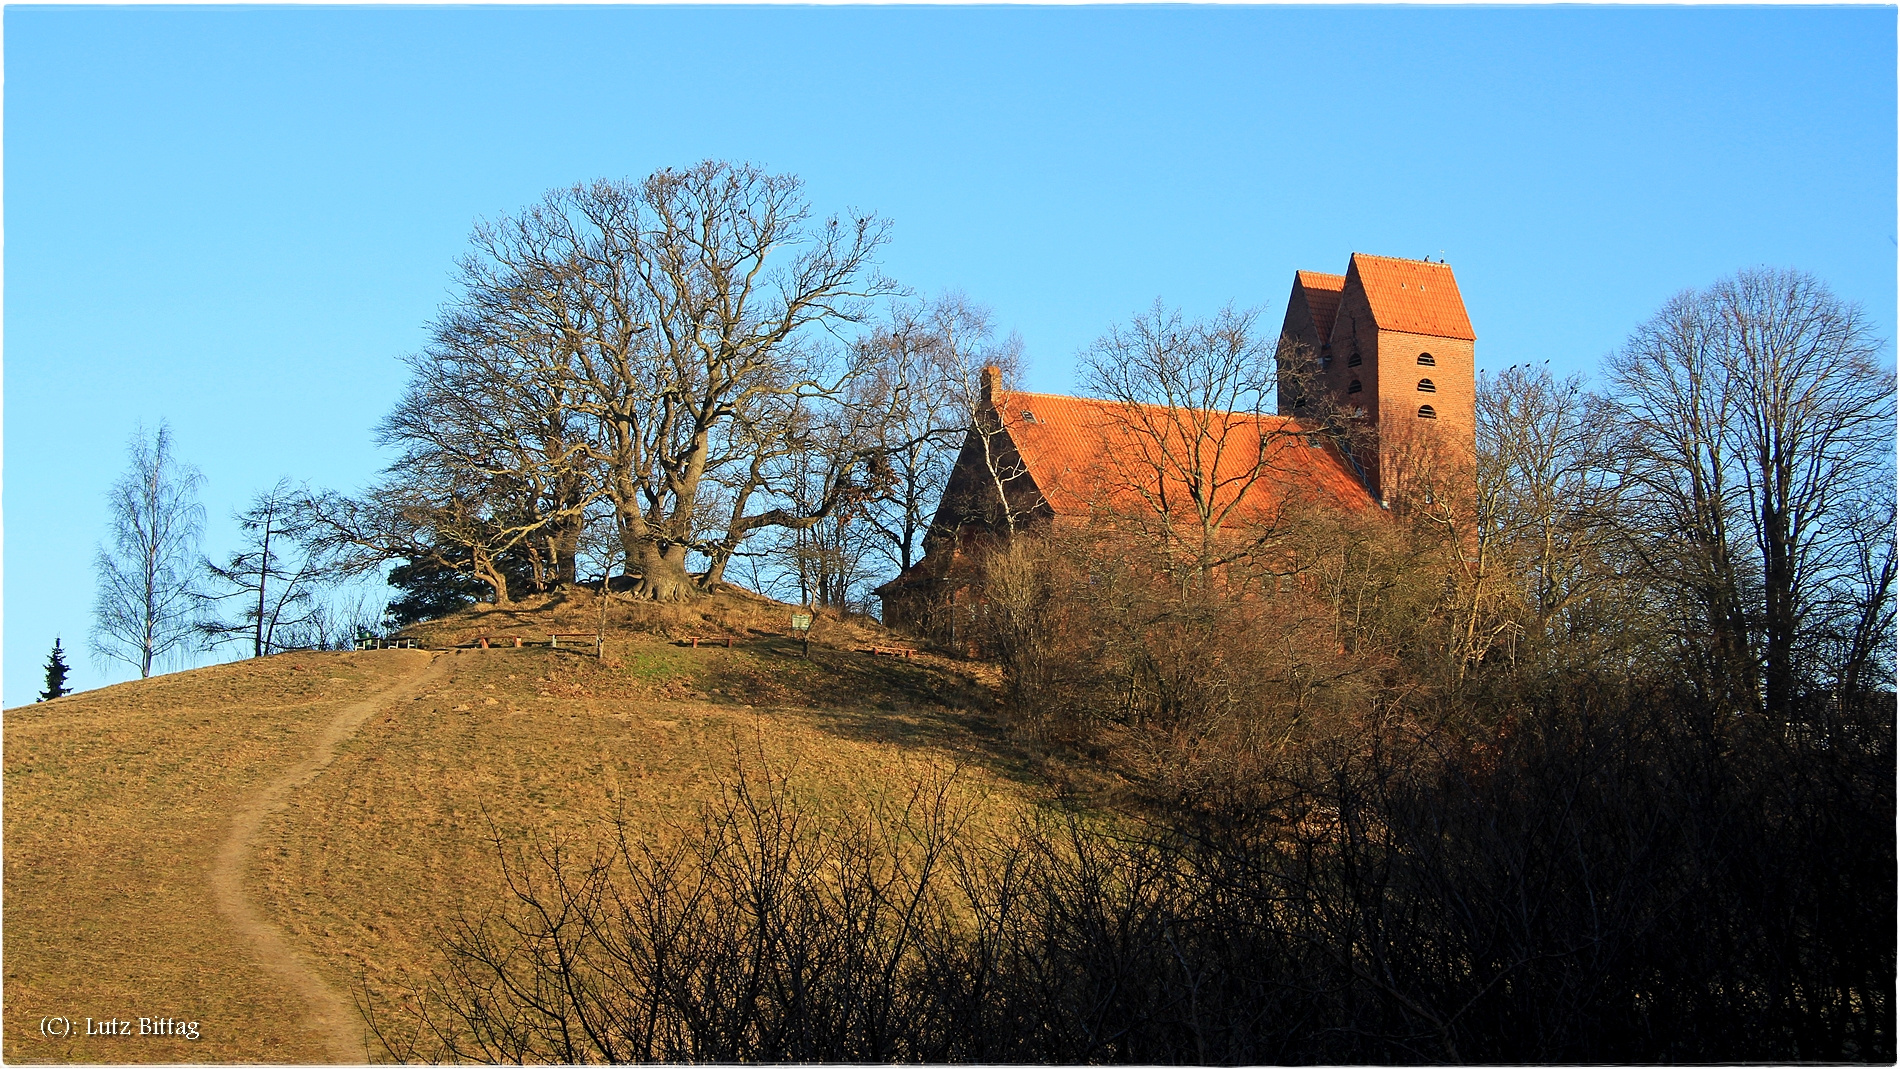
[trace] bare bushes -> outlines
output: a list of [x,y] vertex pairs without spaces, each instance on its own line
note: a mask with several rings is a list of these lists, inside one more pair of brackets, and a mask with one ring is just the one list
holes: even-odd
[[818,821],[773,771],[754,769],[730,781],[695,829],[671,849],[638,840],[624,823],[606,848],[584,856],[554,845],[503,855],[511,903],[487,917],[458,919],[447,934],[440,966],[426,982],[400,1001],[365,996],[365,1013],[388,1055],[398,1061],[612,1062],[633,1061],[1087,1061],[1169,1059],[1194,1011],[1186,994],[1198,967],[1182,957],[1176,906],[1188,900],[1179,851],[1092,833],[1077,821],[1027,820],[1000,839],[974,831],[948,777],[929,778],[897,804],[868,806],[840,819]]
[[917,1059],[938,1052],[919,1048],[922,1037],[940,1033],[947,1007],[918,1001],[925,969],[958,966],[940,959],[950,940],[955,885],[972,872],[947,854],[965,822],[947,779],[932,779],[893,805],[872,805],[856,819],[822,823],[798,805],[772,770],[741,771],[691,831],[670,847],[643,840],[623,821],[607,845],[581,855],[556,844],[502,853],[510,905],[491,916],[458,918],[447,935],[441,969],[401,1005],[371,1003],[366,1010],[387,1052],[396,1059],[561,1062]]
[[1005,665],[1006,701],[1022,713],[1032,732],[1040,733],[1048,727],[1054,710],[1049,700],[1058,683],[1060,645],[1052,636],[1065,607],[1060,599],[1067,575],[1058,571],[1059,557],[1045,544],[1032,539],[1016,539],[989,553],[983,560],[980,638],[990,653]]
[[1006,703],[1025,730],[1044,738],[1051,732],[1110,744],[1125,767],[1170,796],[1197,796],[1255,782],[1286,755],[1330,738],[1360,733],[1363,719],[1410,706],[1452,671],[1450,597],[1432,531],[1311,508],[1285,525],[1299,536],[1261,541],[1256,550],[1214,570],[1191,567],[1141,531],[1110,524],[1015,541],[988,559],[981,605],[984,642],[1005,668]]
[[[1161,886],[1156,942],[1128,951],[1155,980],[1136,1059],[1163,1061],[1598,1061],[1891,1058],[1894,1045],[1893,695],[1875,692],[1795,722],[1748,716],[1664,663],[1610,659],[1569,669],[1525,670],[1501,644],[1470,658],[1469,597],[1453,541],[1431,525],[1320,516],[1305,525],[1313,538],[1207,577],[1183,577],[1162,554],[1105,530],[1048,538],[995,573],[1043,601],[1011,614],[1004,668],[1030,682],[1009,692],[1024,723],[1062,722],[1148,785],[1150,810],[1180,835],[1113,845],[1121,869]],[[1074,893],[1051,889],[1036,900],[1061,913]]]
[[505,856],[510,905],[490,916],[456,921],[435,974],[403,1001],[366,1000],[366,1013],[388,1056],[400,1061],[566,1062],[672,1061],[1254,1062],[1301,1030],[1298,1005],[1275,1006],[1291,991],[1268,974],[1297,974],[1273,947],[1256,945],[1266,913],[1237,928],[1231,906],[1270,902],[1267,894],[1238,899],[1195,871],[1198,861],[1177,837],[1124,838],[1092,830],[1076,819],[1026,819],[1006,836],[983,837],[964,819],[946,779],[928,781],[902,803],[823,823],[768,770],[741,774],[680,845],[668,850],[635,840],[624,824],[604,851],[586,856],[553,846]]

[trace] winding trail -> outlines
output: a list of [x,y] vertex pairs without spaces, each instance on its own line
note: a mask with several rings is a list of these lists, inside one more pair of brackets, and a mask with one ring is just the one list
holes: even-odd
[[255,789],[233,815],[231,829],[210,870],[209,882],[216,904],[265,967],[280,978],[307,1005],[306,1025],[323,1038],[335,1061],[353,1064],[364,1061],[367,1051],[365,1032],[352,1002],[324,982],[301,953],[291,947],[279,928],[265,920],[244,893],[243,881],[257,835],[265,819],[285,806],[289,795],[333,762],[338,745],[352,736],[370,716],[443,676],[448,663],[437,653],[419,669],[396,684],[340,710],[321,731],[309,756]]

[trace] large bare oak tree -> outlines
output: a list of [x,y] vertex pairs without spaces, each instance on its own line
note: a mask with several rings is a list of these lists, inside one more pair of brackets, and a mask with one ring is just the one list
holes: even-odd
[[[406,451],[382,494],[415,498],[412,471],[428,468],[437,484],[486,485],[505,477],[520,496],[507,519],[491,516],[490,527],[511,546],[533,541],[553,583],[571,581],[581,519],[596,501],[608,505],[625,566],[641,596],[665,600],[686,599],[717,581],[737,545],[764,528],[809,526],[867,491],[874,450],[835,454],[827,492],[807,508],[792,508],[773,480],[785,467],[772,461],[804,451],[817,411],[839,405],[854,373],[851,347],[837,343],[832,333],[864,316],[870,300],[894,289],[872,265],[888,224],[869,212],[814,219],[797,177],[711,160],[686,170],[663,170],[638,183],[602,181],[555,191],[517,215],[478,227],[462,267],[461,295],[439,319],[430,349],[416,360],[410,395],[385,427],[386,438]],[[698,578],[688,572],[688,554],[698,552],[709,566]]]

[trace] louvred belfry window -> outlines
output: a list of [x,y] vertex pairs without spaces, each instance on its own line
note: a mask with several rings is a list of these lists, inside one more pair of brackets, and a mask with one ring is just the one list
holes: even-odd
[[1428,352],[1424,352],[1419,355],[1417,361],[1418,365],[1425,366],[1435,366],[1435,358]]
[[1353,379],[1349,384],[1347,391],[1351,395],[1362,391],[1362,385],[1359,380]]
[[1435,386],[1431,379],[1422,379],[1418,382],[1417,389],[1420,392],[1435,392]]
[[1417,414],[1419,419],[1436,420],[1437,416],[1434,408],[1430,405],[1421,405]]

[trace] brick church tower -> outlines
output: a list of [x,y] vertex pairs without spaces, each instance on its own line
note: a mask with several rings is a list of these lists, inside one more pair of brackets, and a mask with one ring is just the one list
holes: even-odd
[[1354,253],[1344,276],[1304,271],[1296,272],[1279,344],[1279,412],[1330,422],[1345,432],[1363,481],[1376,499],[1389,505],[1470,465],[1475,455],[1475,337],[1451,268],[1444,264]]

